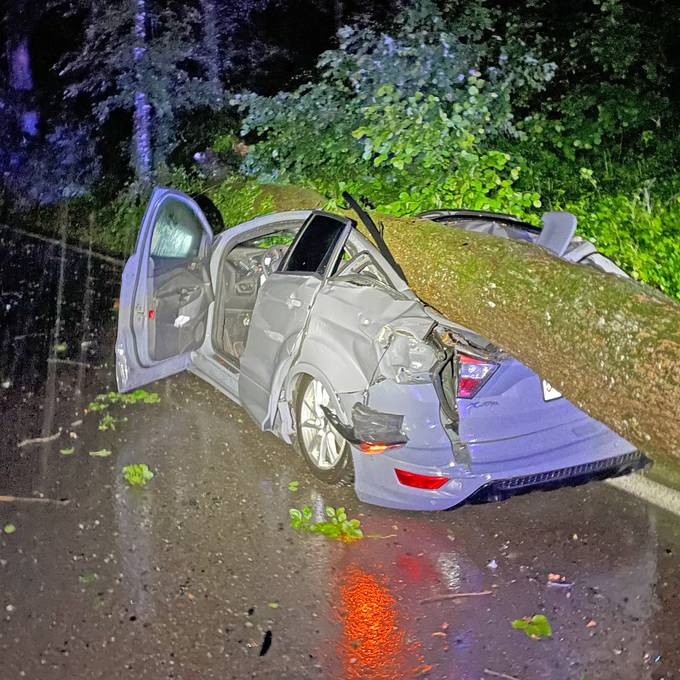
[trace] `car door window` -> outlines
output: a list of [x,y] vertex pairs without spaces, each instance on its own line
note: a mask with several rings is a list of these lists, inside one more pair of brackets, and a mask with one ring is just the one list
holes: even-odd
[[161,207],[154,225],[150,251],[150,256],[161,258],[192,259],[197,257],[203,233],[202,227],[195,213],[186,205],[175,200],[167,200]]
[[312,216],[301,232],[281,268],[280,272],[299,273],[313,273],[324,276],[329,267],[334,254],[336,244],[347,227],[347,221],[333,216],[317,213]]

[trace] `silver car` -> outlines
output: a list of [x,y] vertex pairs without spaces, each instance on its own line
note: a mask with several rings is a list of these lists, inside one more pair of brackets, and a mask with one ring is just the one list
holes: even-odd
[[[440,316],[413,293],[370,218],[355,206],[375,243],[362,236],[351,219],[316,210],[277,212],[236,225],[214,237],[205,215],[191,198],[174,189],[156,188],[148,204],[133,253],[123,268],[116,356],[118,390],[125,392],[186,369],[201,377],[242,406],[261,427],[295,446],[316,476],[328,483],[353,483],[360,500],[402,509],[446,509],[474,495],[495,497],[545,484],[627,472],[645,462],[632,445],[575,407],[532,371],[476,334]],[[573,242],[573,229],[557,218],[557,226],[546,231],[545,247]],[[477,220],[502,229],[504,216],[475,215]],[[429,216],[445,223],[443,228],[459,226],[450,212]]]

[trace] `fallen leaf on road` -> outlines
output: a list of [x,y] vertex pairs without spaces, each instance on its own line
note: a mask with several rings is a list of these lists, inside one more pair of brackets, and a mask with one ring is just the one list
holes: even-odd
[[514,620],[511,624],[513,628],[524,631],[526,635],[533,639],[539,639],[552,636],[552,628],[545,615],[541,614],[537,614],[532,617],[526,617]]
[[111,451],[105,448],[98,450],[89,452],[89,455],[93,457],[107,457],[111,456]]

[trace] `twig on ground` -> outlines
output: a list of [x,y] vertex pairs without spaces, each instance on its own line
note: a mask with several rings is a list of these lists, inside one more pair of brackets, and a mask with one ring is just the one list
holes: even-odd
[[488,590],[486,591],[475,592],[457,593],[450,593],[438,596],[426,598],[420,601],[420,604],[430,603],[435,602],[470,597],[492,595],[492,591]]
[[88,363],[70,359],[64,359],[53,357],[47,359],[48,363],[71,365],[87,368],[94,369],[96,370],[101,368],[100,366],[96,366]]
[[485,668],[483,672],[487,675],[499,678],[506,680],[520,680],[516,676],[512,676],[501,672],[498,672]]
[[369,534],[365,537],[369,538],[380,539],[386,539],[390,538],[397,537],[397,534],[382,535],[378,534]]
[[0,502],[12,503],[16,502],[37,503],[49,504],[66,505],[70,503],[70,499],[56,499],[37,497],[21,497],[6,495],[0,495]]
[[48,436],[28,439],[26,439],[18,443],[18,449],[29,445],[47,443],[55,440],[59,438],[62,432],[62,427],[57,432],[53,434]]

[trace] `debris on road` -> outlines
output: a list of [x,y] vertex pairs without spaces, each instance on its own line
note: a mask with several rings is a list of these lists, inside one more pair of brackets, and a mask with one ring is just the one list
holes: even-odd
[[132,465],[127,465],[122,468],[122,472],[126,482],[131,486],[143,486],[154,477],[154,473],[149,468],[147,464],[130,464]]
[[486,675],[498,678],[505,680],[520,680],[515,676],[514,676],[500,672],[498,672],[485,668],[483,672]]
[[420,600],[420,604],[423,604],[456,599],[470,597],[493,595],[493,591],[487,590],[485,591],[457,593],[450,593],[438,596],[431,597]]
[[61,505],[67,505],[71,501],[68,499],[55,499],[40,497],[20,497],[9,495],[0,495],[0,502],[14,503],[18,502],[37,503],[51,503]]
[[62,432],[62,428],[59,428],[57,432],[51,435],[41,437],[26,439],[18,443],[17,446],[18,448],[22,448],[26,446],[37,444],[47,443],[55,440],[59,438]]
[[545,615],[541,614],[537,614],[531,617],[525,617],[514,620],[511,624],[513,628],[524,631],[527,636],[533,639],[539,639],[552,636],[552,628]]
[[272,642],[272,634],[271,630],[267,630],[265,634],[261,649],[259,655],[260,656],[264,656],[268,652]]

